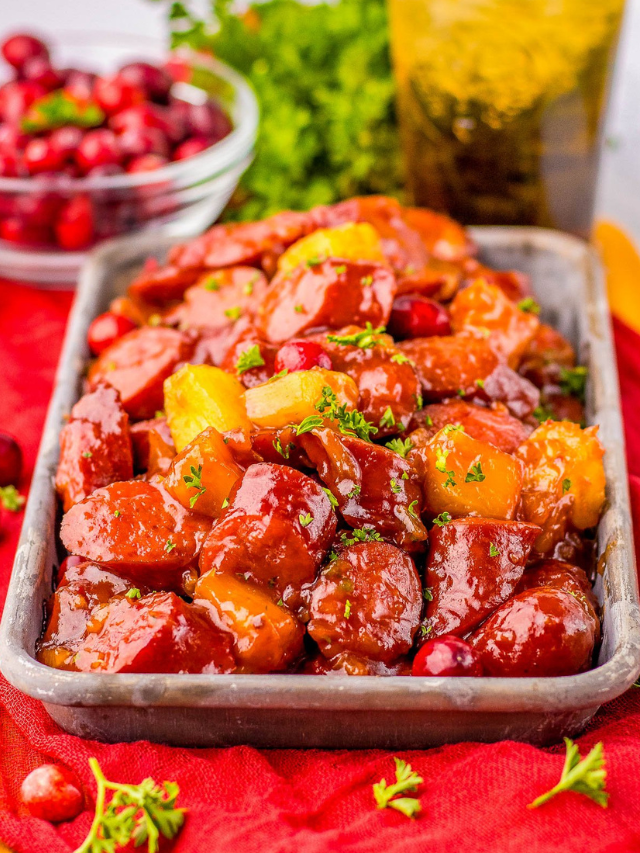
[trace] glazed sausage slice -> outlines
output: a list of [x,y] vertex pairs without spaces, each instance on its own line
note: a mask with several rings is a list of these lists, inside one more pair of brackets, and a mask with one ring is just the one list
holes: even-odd
[[378,542],[364,542],[345,549],[323,570],[314,583],[310,594],[308,631],[325,657],[332,658],[344,652],[383,663],[392,663],[410,650],[420,619],[422,600],[421,584],[413,562],[409,556],[390,544]]
[[[267,382],[274,374],[274,362],[278,347],[267,342],[261,337],[250,317],[240,319],[229,334],[225,352],[220,365],[225,371],[236,374],[241,383],[248,389]],[[247,369],[246,363],[249,355],[256,366]]]
[[156,592],[137,598],[120,597],[93,611],[90,629],[73,658],[72,669],[88,672],[122,672],[229,673],[235,670],[231,636],[213,625],[204,609],[195,604],[189,604],[173,593]]
[[500,364],[483,380],[476,393],[478,398],[489,403],[499,402],[504,404],[515,418],[523,419],[529,417],[540,403],[540,392],[533,384],[510,368],[505,364]]
[[316,468],[319,476],[336,499],[339,511],[347,524],[354,528],[373,527],[382,537],[407,550],[420,550],[427,537],[427,532],[420,518],[422,507],[422,493],[416,472],[412,465],[392,450],[348,435],[341,435],[330,429],[317,429],[298,436],[298,442]]
[[234,575],[239,574],[256,584],[266,587],[272,595],[295,607],[302,585],[312,580],[335,535],[337,520],[328,498],[318,483],[299,471],[279,465],[260,463],[249,467],[230,495],[228,507],[212,530],[203,547],[200,562],[202,573],[212,571]]
[[162,409],[164,404],[163,381],[173,373],[181,362],[188,361],[193,349],[192,339],[177,330],[160,327],[145,327],[133,331],[118,340],[103,352],[89,370],[88,378],[91,386],[95,386],[102,380],[118,390],[125,409],[132,418],[139,420],[153,418],[155,412]]
[[130,479],[133,475],[132,445],[129,427],[129,418],[123,407],[117,389],[100,382],[95,390],[83,396],[72,408],[69,422],[62,429],[60,439],[60,456],[55,481],[56,489],[62,500],[64,512],[97,489],[116,481]]
[[135,480],[113,484],[97,491],[70,509],[62,520],[61,539],[68,551],[112,569],[154,589],[182,589],[183,574],[196,564],[199,551],[211,525],[211,520],[187,511],[160,486],[148,482]]
[[397,347],[415,364],[415,369],[420,380],[425,399],[434,401],[458,395],[472,396],[477,393],[479,387],[499,364],[499,358],[486,340],[463,336],[434,336],[426,338],[417,338],[401,342]]
[[390,268],[378,263],[330,258],[316,263],[301,264],[289,272],[280,272],[273,279],[266,296],[258,310],[257,328],[266,340],[273,343],[280,343],[309,331],[325,329],[339,329],[350,323],[364,327],[368,321],[375,327],[387,324],[396,291],[395,278]]
[[461,636],[476,626],[497,607],[511,596],[522,576],[530,550],[539,532],[538,526],[517,522],[470,518],[453,520],[429,531],[430,547],[426,567],[426,585],[431,591],[432,598],[427,607],[428,638],[450,634]]
[[510,414],[503,405],[498,404],[497,408],[490,408],[462,400],[451,400],[444,403],[428,405],[414,415],[412,425],[418,426],[426,432],[420,434],[430,438],[448,424],[461,425],[465,433],[475,439],[492,445],[502,451],[511,454],[526,440],[532,429]]
[[470,636],[469,641],[479,654],[487,675],[503,677],[552,676],[574,675],[590,667],[594,647],[595,635],[593,621],[578,600],[567,592],[549,587],[540,587],[523,592],[503,604]]
[[157,474],[165,476],[170,465],[176,454],[176,450],[166,418],[162,417],[138,422],[132,425],[131,430],[135,468],[136,472],[146,472],[150,476]]
[[588,614],[594,621],[596,640],[599,639],[600,625],[598,615],[598,603],[588,578],[584,570],[578,566],[558,559],[549,559],[540,561],[525,572],[515,592],[519,593],[537,587],[549,587],[560,589],[573,595],[583,606]]

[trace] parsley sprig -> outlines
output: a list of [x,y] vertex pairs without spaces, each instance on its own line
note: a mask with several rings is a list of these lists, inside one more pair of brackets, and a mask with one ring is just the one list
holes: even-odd
[[476,465],[472,465],[470,469],[467,473],[465,477],[465,482],[481,482],[485,480],[485,475],[482,470],[482,467],[479,461]]
[[322,390],[322,397],[315,407],[325,418],[336,422],[341,433],[355,436],[365,441],[371,442],[371,435],[378,432],[378,428],[366,420],[358,410],[347,410],[347,403],[339,405],[336,395],[329,386],[324,386]]
[[411,765],[394,756],[396,782],[388,786],[384,778],[373,785],[373,792],[377,807],[381,809],[389,807],[393,808],[409,818],[413,818],[422,810],[418,798],[408,797],[398,797],[399,794],[416,792],[417,786],[423,783],[423,778],[412,769]]
[[365,329],[351,335],[340,336],[332,335],[327,336],[328,341],[342,345],[350,345],[358,347],[362,349],[369,349],[373,348],[381,342],[376,338],[385,332],[384,325],[374,329],[371,322],[367,322]]
[[191,474],[183,476],[183,480],[188,487],[197,489],[196,494],[191,497],[189,501],[190,508],[193,508],[199,497],[206,492],[206,488],[203,486],[201,478],[203,466],[200,464],[197,469],[193,466],[190,467]]
[[[158,853],[160,835],[171,840],[175,837],[184,823],[185,808],[176,808],[176,800],[180,789],[175,782],[164,782],[160,786],[150,777],[138,785],[114,783],[106,779],[96,758],[91,757],[89,763],[97,783],[95,815],[88,836],[75,853],[112,853],[132,841],[137,848],[146,842],[148,853]],[[115,791],[109,804],[105,807],[106,794],[108,790]]]
[[242,374],[247,371],[255,367],[263,366],[265,362],[261,354],[259,345],[255,344],[241,354],[236,364],[236,370],[238,374]]
[[604,808],[608,805],[608,794],[605,789],[606,781],[605,756],[602,742],[597,743],[585,758],[581,758],[578,747],[571,739],[565,737],[566,755],[560,781],[551,789],[534,800],[528,807],[535,808],[543,804],[562,791],[574,791],[585,795]]
[[409,438],[405,439],[395,438],[388,442],[387,442],[385,446],[402,457],[402,458],[406,458],[408,454],[415,446]]
[[560,375],[560,387],[563,395],[576,397],[583,403],[585,399],[586,384],[588,376],[588,371],[586,367],[582,366],[578,366],[574,368],[562,368]]
[[354,545],[358,542],[383,541],[382,537],[373,527],[364,527],[350,531],[351,535],[345,531],[341,535],[341,541],[343,545],[348,546]]

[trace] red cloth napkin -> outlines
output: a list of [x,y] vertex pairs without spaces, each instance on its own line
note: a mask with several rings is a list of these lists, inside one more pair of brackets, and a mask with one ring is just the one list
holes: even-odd
[[[137,783],[147,775],[179,782],[181,804],[190,810],[184,828],[171,849],[179,853],[234,851],[241,853],[330,853],[405,853],[409,849],[451,853],[483,851],[494,853],[568,853],[640,851],[640,690],[633,689],[601,711],[578,743],[583,754],[601,739],[605,745],[611,805],[605,810],[576,793],[563,794],[535,811],[525,805],[558,782],[564,758],[563,746],[543,750],[510,741],[487,745],[465,743],[434,749],[399,753],[426,779],[420,790],[422,813],[414,822],[393,811],[375,809],[371,785],[380,778],[393,779],[393,754],[381,751],[256,750],[247,746],[225,749],[179,749],[147,743],[104,745],[68,736],[51,721],[38,702],[23,696],[0,678],[0,839],[17,853],[70,853],[81,843],[92,821],[90,808],[72,822],[55,826],[26,816],[16,797],[25,774],[44,761],[60,762],[77,772],[90,801],[95,790],[86,759],[95,754],[109,779]],[[16,434],[24,450],[29,474],[33,465],[71,296],[0,283],[0,429]],[[615,324],[634,504],[640,508],[640,462],[640,337],[621,324]],[[21,520],[5,512],[0,550],[0,594],[4,598]]]

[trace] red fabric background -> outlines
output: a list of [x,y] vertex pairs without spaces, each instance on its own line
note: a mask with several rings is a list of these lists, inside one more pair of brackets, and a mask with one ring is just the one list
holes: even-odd
[[[17,853],[69,853],[81,843],[92,821],[89,809],[72,822],[56,826],[26,816],[16,797],[23,776],[43,761],[57,761],[75,770],[90,794],[94,790],[86,759],[95,754],[109,779],[137,782],[146,776],[177,781],[181,790],[179,802],[190,810],[186,824],[172,849],[179,853],[237,850],[241,853],[283,853],[287,851],[365,853],[404,853],[408,850],[558,853],[640,850],[640,690],[633,689],[601,711],[579,742],[583,753],[601,739],[605,742],[611,807],[605,810],[576,793],[562,795],[536,811],[527,810],[526,804],[558,781],[563,761],[563,746],[544,750],[509,742],[486,745],[464,743],[437,749],[401,753],[426,780],[421,789],[422,815],[413,823],[392,810],[376,810],[371,787],[374,781],[393,778],[392,754],[382,751],[337,752],[280,750],[260,752],[249,747],[197,750],[177,749],[146,743],[107,746],[70,737],[52,723],[37,701],[25,698],[0,678],[0,838]],[[17,435],[25,452],[28,474],[33,466],[71,296],[0,284],[0,429]],[[615,324],[634,504],[640,505],[640,338],[621,324]],[[5,513],[0,548],[0,596],[4,599],[21,518]]]

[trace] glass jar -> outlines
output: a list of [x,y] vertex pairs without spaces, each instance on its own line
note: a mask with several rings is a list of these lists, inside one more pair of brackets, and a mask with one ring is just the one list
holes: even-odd
[[445,211],[467,224],[531,224],[559,228],[586,236],[591,226],[607,85],[622,18],[623,0],[389,0],[394,64],[397,79],[400,125],[409,191],[414,203]]

